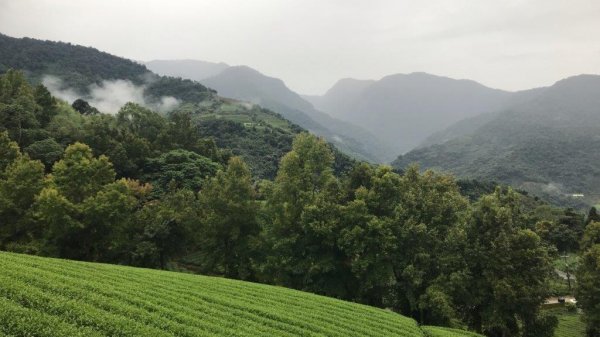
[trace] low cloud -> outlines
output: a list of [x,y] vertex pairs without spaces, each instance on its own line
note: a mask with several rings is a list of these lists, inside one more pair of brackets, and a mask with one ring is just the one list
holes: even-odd
[[42,82],[53,95],[70,103],[79,98],[81,98],[87,101],[101,112],[114,114],[117,113],[122,106],[129,102],[136,103],[156,111],[165,112],[173,109],[178,106],[181,102],[173,96],[163,96],[156,102],[148,101],[144,94],[146,87],[145,85],[136,85],[128,80],[105,80],[98,84],[89,85],[89,94],[84,95],[71,88],[65,86],[63,81],[59,78],[55,76],[45,75]]

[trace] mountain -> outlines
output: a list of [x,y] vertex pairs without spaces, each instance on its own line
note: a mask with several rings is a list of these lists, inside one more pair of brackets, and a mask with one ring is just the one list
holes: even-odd
[[217,90],[221,95],[255,103],[280,113],[289,120],[316,134],[323,136],[343,151],[357,158],[373,162],[388,162],[393,159],[394,153],[367,131],[349,123],[337,120],[326,114],[317,110],[299,95],[288,88],[282,80],[266,76],[251,68],[244,66],[238,66],[229,68],[214,77],[206,79],[201,82]]
[[600,129],[600,75],[579,75],[562,80],[549,87],[526,91],[511,99],[509,105],[499,111],[457,123],[446,132],[447,137],[454,130],[463,130],[448,140],[439,144],[434,141],[399,157],[393,164],[396,168],[403,168],[416,161],[423,168],[434,168],[452,172],[459,176],[508,183],[527,191],[547,196],[559,201],[569,195],[583,194],[582,202],[595,205],[600,199]]
[[[316,109],[302,97],[288,88],[282,80],[267,76],[252,68],[245,66],[234,66],[220,69],[216,75],[206,78],[194,77],[197,72],[204,74],[207,62],[201,61],[191,61],[184,63],[180,61],[160,61],[161,68],[155,66],[157,61],[145,63],[162,75],[182,74],[181,77],[198,80],[205,85],[218,91],[220,95],[254,103],[279,113],[284,117],[310,131],[325,138],[344,152],[355,158],[372,162],[390,162],[397,154],[393,149],[364,129],[332,117]],[[211,69],[223,64],[208,63]]]
[[[390,147],[364,129],[332,117],[314,108],[312,104],[299,95],[288,88],[282,80],[267,76],[252,68],[245,66],[235,66],[219,69],[218,73],[211,77],[203,78],[193,75],[197,73],[205,74],[204,70],[207,66],[212,69],[224,63],[208,63],[203,61],[150,61],[146,63],[150,68],[163,75],[179,75],[183,78],[187,78],[197,80],[207,86],[217,90],[220,95],[254,103],[279,113],[284,117],[310,131],[325,138],[344,152],[358,159],[374,162],[389,162],[395,158],[398,153],[394,152]],[[155,65],[160,63],[161,67]]]
[[460,120],[496,110],[503,106],[512,93],[486,87],[476,82],[468,80],[458,80],[422,73],[389,75],[377,81],[346,79],[338,81],[323,97],[307,97],[314,103],[316,108],[326,112],[337,118],[362,126],[392,146],[397,153],[403,153],[417,146],[433,133],[440,131]]
[[[192,80],[157,75],[141,64],[91,48],[62,42],[46,41],[28,38],[15,38],[0,34],[0,75],[11,68],[23,71],[33,84],[44,82],[53,94],[71,104],[74,100],[81,98],[88,101],[102,112],[114,113],[127,102],[131,101],[165,113],[182,112],[189,113],[202,137],[212,138],[219,147],[231,150],[233,154],[242,156],[251,168],[254,175],[259,178],[274,178],[281,157],[290,150],[294,137],[305,130],[276,113],[262,107],[218,96],[214,90]],[[336,172],[344,171],[352,165],[353,160],[335,149]],[[48,82],[50,76],[53,80]]]
[[334,117],[343,119],[346,112],[352,109],[354,98],[359,97],[364,90],[375,82],[374,80],[361,80],[349,78],[345,78],[340,80],[322,96],[304,96],[306,100],[312,103],[314,107],[322,111],[325,111]]
[[185,78],[196,81],[200,81],[218,74],[230,66],[222,62],[218,63],[196,60],[153,60],[144,63],[147,68],[153,72],[159,74],[166,76]]

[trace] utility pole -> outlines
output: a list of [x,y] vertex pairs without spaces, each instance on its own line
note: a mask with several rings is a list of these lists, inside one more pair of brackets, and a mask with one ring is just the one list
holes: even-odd
[[573,294],[572,293],[571,281],[569,263],[568,265],[567,259],[568,255],[567,255],[560,256],[563,258],[565,265],[565,269],[568,283],[569,293]]

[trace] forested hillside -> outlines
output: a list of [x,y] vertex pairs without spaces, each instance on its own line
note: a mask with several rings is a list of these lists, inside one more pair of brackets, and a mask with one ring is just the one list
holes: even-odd
[[[600,76],[582,75],[563,80],[548,88],[536,90],[523,99],[514,103],[506,109],[490,115],[478,117],[461,123],[446,133],[446,138],[454,131],[458,135],[440,144],[429,145],[412,151],[396,160],[393,165],[399,169],[417,161],[423,168],[433,168],[448,171],[463,177],[503,182],[548,198],[553,198],[556,202],[577,204],[578,200],[594,206],[600,199],[600,170],[597,165],[600,161],[599,145],[600,121]],[[567,199],[570,194],[584,194],[583,199]]]
[[[206,73],[207,64],[196,61],[196,63],[185,63],[189,73],[183,74],[183,78],[193,79],[203,77],[200,81],[205,85],[218,91],[220,95],[257,104],[277,112],[290,121],[317,135],[325,137],[328,141],[344,152],[355,158],[372,162],[390,162],[398,155],[390,146],[363,128],[341,120],[333,118],[329,115],[317,110],[299,95],[288,88],[282,80],[264,75],[256,70],[246,66],[233,66],[224,68],[209,77],[199,76],[199,73]],[[149,67],[155,67],[159,74],[168,75],[181,74],[182,61],[162,61],[158,63],[148,62]],[[211,65],[210,69],[214,69],[221,64]]]
[[[272,284],[380,307],[414,318],[420,323],[471,329],[495,337],[507,330],[512,335],[550,337],[557,321],[554,317],[541,315],[540,306],[552,292],[548,282],[553,272],[552,261],[560,244],[571,250],[583,236],[583,217],[525,198],[511,189],[470,182],[457,183],[453,177],[409,167],[401,175],[389,167],[350,162],[341,170],[331,145],[307,133],[299,133],[276,167],[275,179],[262,181],[252,174],[244,160],[206,138],[200,124],[218,120],[221,113],[210,109],[224,109],[236,119],[248,117],[235,112],[242,108],[281,131],[292,127],[262,110],[231,101],[204,106],[212,101],[184,105],[166,116],[130,102],[113,115],[69,105],[53,97],[43,85],[31,86],[21,72],[10,70],[0,77],[0,250],[80,260],[179,270]],[[257,123],[240,130],[230,122],[232,134],[243,136],[243,129],[272,134],[270,127]],[[17,285],[12,294],[22,294]],[[508,294],[496,289],[510,289]]]
[[[90,48],[60,42],[44,41],[26,38],[18,39],[0,34],[0,74],[10,68],[21,69],[31,83],[43,83],[53,93],[70,104],[81,98],[80,110],[91,103],[91,110],[116,114],[125,103],[132,102],[142,107],[160,111],[169,118],[179,119],[181,123],[187,123],[185,132],[196,133],[188,142],[193,143],[199,138],[214,141],[219,147],[230,150],[232,154],[241,156],[248,162],[254,175],[258,177],[274,177],[277,165],[283,154],[290,150],[292,139],[303,130],[275,113],[257,106],[219,97],[213,90],[193,81],[179,78],[159,76],[152,73],[143,65]],[[118,146],[103,144],[100,146],[92,146],[95,155],[105,154],[117,162],[124,155],[115,153],[123,150]],[[336,150],[336,169],[347,170],[352,159]],[[108,115],[98,119],[110,129],[118,128],[118,121]],[[37,133],[18,137],[32,137],[25,141],[27,146],[36,141],[43,141],[47,135]],[[59,126],[64,130],[74,122],[62,121],[67,124]],[[71,139],[78,139],[75,134]]]

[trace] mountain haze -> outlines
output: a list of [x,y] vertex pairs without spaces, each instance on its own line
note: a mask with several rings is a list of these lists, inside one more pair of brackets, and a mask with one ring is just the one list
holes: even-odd
[[153,72],[166,76],[178,77],[190,79],[196,81],[200,81],[218,74],[230,66],[222,62],[218,63],[196,60],[153,60],[144,63],[148,69],[149,69]]
[[[572,194],[584,194],[584,201],[592,205],[600,200],[600,151],[600,75],[579,75],[559,81],[552,86],[523,92],[511,100],[511,104],[500,111],[459,122],[447,130],[446,135],[400,157],[392,164],[401,169],[415,161],[425,168],[434,168],[452,172],[462,177],[505,182],[535,193],[549,195],[557,198]],[[453,131],[457,135],[442,143],[444,137],[449,137]]]
[[320,109],[340,119],[362,126],[393,147],[396,152],[403,153],[417,146],[430,135],[447,127],[460,120],[496,110],[501,107],[511,94],[505,91],[492,89],[470,80],[458,80],[422,73],[412,73],[410,74],[398,74],[387,76],[377,81],[370,81],[347,79],[339,81],[323,96],[319,98],[311,97],[312,102]]
[[[393,149],[366,130],[350,123],[335,118],[314,108],[312,104],[296,93],[289,89],[281,79],[267,76],[252,68],[245,66],[230,66],[213,76],[199,81],[205,85],[216,90],[220,95],[240,100],[251,102],[275,111],[291,121],[312,132],[325,138],[346,153],[356,158],[373,162],[389,162],[398,154]],[[173,70],[164,64],[171,61],[163,61],[164,69],[162,74],[174,74],[181,61],[173,61]],[[183,78],[192,78],[194,71],[190,70],[189,75],[183,74]],[[202,60],[198,64],[203,65]]]

